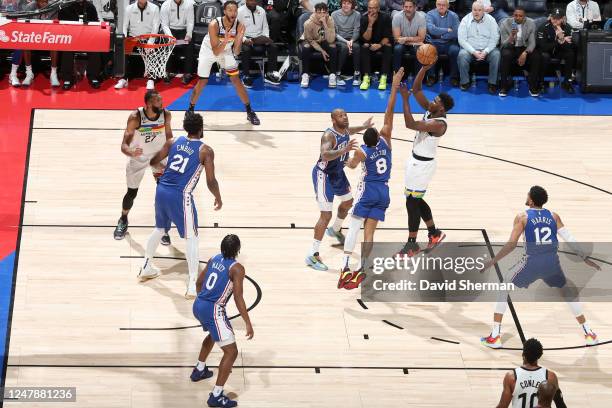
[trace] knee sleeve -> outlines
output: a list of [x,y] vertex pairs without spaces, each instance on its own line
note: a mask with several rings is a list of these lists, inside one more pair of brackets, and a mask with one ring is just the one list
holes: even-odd
[[422,199],[417,199],[411,196],[406,198],[406,207],[408,215],[409,232],[418,232],[421,216],[420,207],[418,201]]
[[134,189],[130,188],[128,188],[127,192],[125,195],[123,199],[122,208],[125,210],[129,210],[132,208],[134,200],[137,196],[138,188]]
[[421,198],[422,199],[417,199],[418,201],[420,212],[421,218],[426,222],[431,220],[432,218],[432,213],[430,207],[425,200]]

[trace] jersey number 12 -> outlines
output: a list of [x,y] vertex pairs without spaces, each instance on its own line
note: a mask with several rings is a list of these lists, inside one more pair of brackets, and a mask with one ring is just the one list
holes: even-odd
[[551,239],[550,239],[552,231],[549,227],[544,227],[540,228],[537,228],[534,230],[536,242],[539,243],[551,243]]
[[179,154],[175,154],[172,159],[172,161],[169,166],[172,170],[176,171],[182,174],[184,173],[188,162],[189,161],[189,157],[183,157],[183,156]]

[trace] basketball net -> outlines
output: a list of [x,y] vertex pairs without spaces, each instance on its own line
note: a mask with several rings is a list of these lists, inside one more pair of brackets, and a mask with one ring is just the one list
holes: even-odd
[[128,38],[127,37],[125,47],[125,53],[128,54],[132,52],[134,48],[137,48],[139,54],[142,58],[144,62],[145,68],[144,76],[153,79],[157,79],[166,77],[166,66],[174,47],[176,44],[176,38],[167,35],[159,34],[147,34]]

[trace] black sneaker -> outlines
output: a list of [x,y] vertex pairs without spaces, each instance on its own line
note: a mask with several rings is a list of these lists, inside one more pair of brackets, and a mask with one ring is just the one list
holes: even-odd
[[92,80],[91,80],[90,84],[93,89],[99,89],[101,85],[100,81],[96,79]]
[[161,241],[161,243],[162,245],[167,246],[171,245],[171,241],[168,233],[166,233],[162,236]]
[[280,83],[280,78],[278,78],[278,76],[273,73],[269,72],[271,73],[266,73],[264,79],[265,83],[271,84],[274,85],[279,85]]
[[499,92],[499,96],[502,97],[506,97],[508,94],[508,90],[505,88],[501,88]]
[[464,84],[460,84],[460,87],[461,91],[466,91],[470,88],[471,84],[472,83],[468,82]]
[[453,87],[458,87],[459,85],[459,79],[457,78],[451,78],[451,81],[450,82]]
[[540,95],[539,89],[536,88],[532,89],[530,87],[529,92],[530,96],[535,97],[539,97]]
[[247,120],[253,125],[260,125],[260,121],[257,115],[254,111],[249,111],[251,112],[247,112]]
[[67,90],[71,89],[73,84],[72,83],[71,81],[64,81],[62,88],[65,90]]
[[574,94],[575,92],[575,91],[570,81],[563,81],[561,84],[561,88],[565,90],[566,92],[570,94]]
[[120,240],[124,239],[125,236],[128,229],[128,222],[123,222],[121,218],[120,218],[116,227],[114,231],[114,239],[116,240]]
[[245,87],[251,89],[253,86],[254,80],[253,78],[249,76],[245,76],[243,80],[243,83]]
[[488,84],[488,92],[493,95],[495,95],[497,92],[497,86],[494,84]]
[[182,79],[182,83],[183,85],[187,85],[191,82],[193,77],[192,74],[184,74],[183,78]]

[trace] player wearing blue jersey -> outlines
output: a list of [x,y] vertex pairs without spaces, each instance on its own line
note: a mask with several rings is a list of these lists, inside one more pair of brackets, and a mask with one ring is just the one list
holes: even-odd
[[[353,169],[362,164],[362,172],[361,179],[357,188],[356,200],[353,206],[347,235],[344,244],[344,256],[337,288],[353,289],[357,288],[366,276],[361,266],[352,273],[349,265],[349,261],[354,249],[360,229],[364,225],[364,242],[367,252],[371,247],[378,221],[384,221],[386,209],[388,208],[390,201],[388,181],[390,177],[392,164],[391,143],[394,109],[397,93],[400,87],[404,71],[401,67],[394,76],[390,95],[384,117],[384,124],[379,133],[375,127],[366,130],[363,137],[364,145],[357,149],[347,163],[347,167]],[[366,257],[368,253],[362,253],[362,259]]]
[[203,341],[197,363],[193,370],[190,379],[195,382],[213,376],[212,371],[207,368],[206,361],[215,343],[222,349],[223,353],[215,386],[209,396],[207,403],[209,407],[237,407],[237,402],[229,399],[223,393],[223,387],[229,376],[238,352],[232,327],[227,317],[226,310],[226,304],[229,298],[233,294],[236,306],[246,325],[246,336],[249,340],[253,338],[254,332],[243,296],[243,284],[245,276],[245,267],[235,260],[240,251],[241,245],[238,236],[232,234],[225,236],[221,243],[221,253],[209,259],[206,269],[201,272],[197,280],[197,289],[198,295],[193,306],[193,313],[208,334]]
[[[525,253],[519,262],[509,270],[504,281],[510,282],[521,288],[526,288],[534,282],[541,279],[550,287],[559,288],[562,292],[566,285],[566,279],[561,267],[557,251],[558,247],[557,235],[561,236],[584,261],[587,265],[598,270],[601,268],[589,259],[575,243],[575,239],[562,222],[558,214],[543,208],[548,199],[548,195],[545,189],[539,186],[533,186],[528,193],[526,203],[529,208],[515,217],[513,229],[510,238],[495,257],[485,265],[484,271],[502,259],[516,248],[519,238],[524,234],[525,246]],[[507,294],[504,294],[496,304],[493,329],[489,336],[481,338],[481,344],[493,348],[502,348],[501,337],[501,322],[507,306]],[[584,333],[586,344],[591,345],[598,343],[596,334],[589,328],[579,303],[567,301]]]
[[[325,131],[321,139],[320,156],[312,171],[312,177],[316,199],[320,210],[320,217],[314,229],[314,238],[312,247],[305,260],[306,265],[316,270],[325,270],[329,268],[322,262],[319,252],[320,243],[326,230],[328,235],[335,237],[343,245],[344,237],[341,232],[342,224],[353,202],[350,184],[344,172],[344,167],[350,151],[356,149],[357,141],[349,139],[351,135],[373,126],[371,117],[361,126],[349,127],[348,114],[342,109],[334,109],[331,114],[332,126]],[[337,217],[332,227],[327,228],[332,216],[333,200],[336,195],[341,201],[338,209]]]
[[198,247],[199,243],[197,213],[192,193],[198,183],[201,172],[205,169],[207,187],[215,197],[214,209],[219,210],[222,206],[218,183],[215,177],[214,158],[214,150],[202,142],[203,132],[203,120],[200,114],[186,113],[182,126],[188,135],[168,140],[163,147],[151,160],[151,165],[156,165],[168,156],[168,164],[157,186],[155,202],[155,228],[148,241],[146,248],[144,263],[138,276],[141,282],[159,276],[160,272],[153,264],[153,258],[165,229],[169,229],[172,223],[176,226],[180,236],[186,239],[186,252],[189,275],[186,294],[186,298],[193,298],[196,294],[196,279],[198,275],[199,258]]

